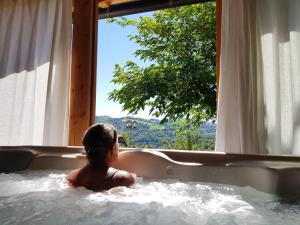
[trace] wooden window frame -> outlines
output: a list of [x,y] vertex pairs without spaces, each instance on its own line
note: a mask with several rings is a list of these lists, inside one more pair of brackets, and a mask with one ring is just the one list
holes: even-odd
[[[108,13],[99,7],[99,0],[73,0],[73,34],[72,53],[71,76],[70,99],[69,126],[69,140],[68,145],[73,146],[81,146],[82,137],[86,129],[95,122],[96,90],[96,77],[98,26],[98,19],[115,16],[126,15],[139,12],[143,12],[171,7],[179,6],[210,1],[208,0],[160,0],[134,1],[123,6],[117,5]],[[217,93],[218,93],[220,74],[220,61],[221,39],[221,24],[222,0],[216,0],[216,71]]]

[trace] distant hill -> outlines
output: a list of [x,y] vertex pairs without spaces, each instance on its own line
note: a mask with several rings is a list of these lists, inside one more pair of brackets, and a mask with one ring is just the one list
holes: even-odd
[[[115,126],[119,133],[126,132],[132,139],[136,147],[155,148],[161,148],[165,147],[163,143],[168,142],[173,143],[176,138],[176,133],[175,135],[176,128],[173,127],[171,123],[160,124],[160,121],[156,119],[147,119],[128,117],[117,118],[113,118],[108,116],[96,116],[96,122],[101,123],[109,123]],[[203,136],[203,137],[208,139],[214,142],[215,137],[216,125],[212,123],[208,123],[203,125],[197,132]],[[135,129],[128,130],[125,124],[127,120],[134,120],[136,124]]]

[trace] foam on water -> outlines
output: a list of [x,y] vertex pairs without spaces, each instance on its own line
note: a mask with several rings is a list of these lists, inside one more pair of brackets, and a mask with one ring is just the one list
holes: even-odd
[[133,188],[118,187],[102,193],[95,193],[82,188],[74,189],[65,182],[66,171],[32,171],[16,174],[0,174],[0,225],[15,224],[116,224],[124,225],[128,224],[168,224],[177,225],[192,224],[215,225],[232,225],[236,224],[243,225],[265,225],[269,224],[276,225],[292,225],[299,224],[300,218],[300,201],[289,201],[281,199],[275,196],[257,191],[249,187],[244,188],[227,185],[194,182],[184,183],[175,180],[157,181],[147,181],[140,179]]

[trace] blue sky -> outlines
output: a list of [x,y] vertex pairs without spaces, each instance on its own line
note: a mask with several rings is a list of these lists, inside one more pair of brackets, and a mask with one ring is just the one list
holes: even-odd
[[[135,58],[133,53],[140,47],[128,39],[128,35],[138,33],[134,27],[122,27],[113,23],[107,24],[105,19],[98,21],[98,38],[97,71],[97,83],[96,106],[96,115],[106,115],[116,117],[126,116],[128,112],[121,112],[122,108],[120,104],[116,102],[108,101],[108,93],[118,86],[116,86],[110,82],[113,76],[114,65],[117,64],[123,65],[127,60],[131,60],[139,63],[139,65],[144,65],[144,63]],[[148,115],[149,114],[147,108],[145,111],[137,114],[136,117],[149,118],[153,118]],[[143,13],[130,16],[127,17],[132,18],[136,18],[146,15],[150,17],[151,13]]]

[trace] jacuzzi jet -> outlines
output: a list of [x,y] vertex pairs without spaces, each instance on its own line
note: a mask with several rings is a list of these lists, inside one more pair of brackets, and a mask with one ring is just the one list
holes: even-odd
[[173,167],[171,166],[167,166],[166,169],[166,173],[170,175],[173,173]]

